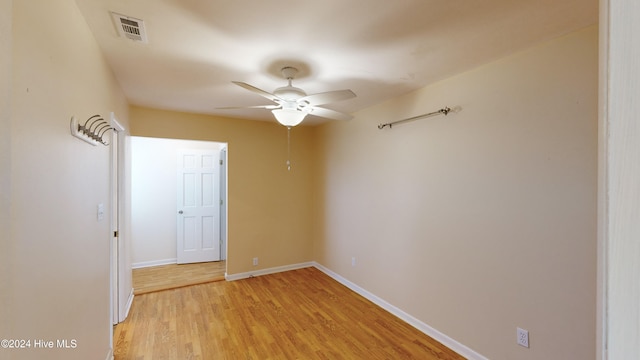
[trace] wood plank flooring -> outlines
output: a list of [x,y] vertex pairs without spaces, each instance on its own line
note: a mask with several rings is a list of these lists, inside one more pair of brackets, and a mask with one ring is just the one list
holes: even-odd
[[116,326],[114,337],[116,360],[175,359],[419,359],[459,360],[463,358],[404,322],[340,284],[314,267],[229,282],[222,281],[151,293],[135,297],[130,313],[125,322]]
[[143,268],[133,269],[132,274],[132,281],[135,295],[145,294],[151,292],[166,290],[210,282],[224,280],[224,276],[226,269],[226,261],[218,261],[216,262],[209,262],[189,264],[174,264]]

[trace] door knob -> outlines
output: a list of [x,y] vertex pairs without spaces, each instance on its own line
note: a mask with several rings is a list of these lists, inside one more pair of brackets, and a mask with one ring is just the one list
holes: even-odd
[[182,214],[183,214],[183,211],[181,210],[177,213]]

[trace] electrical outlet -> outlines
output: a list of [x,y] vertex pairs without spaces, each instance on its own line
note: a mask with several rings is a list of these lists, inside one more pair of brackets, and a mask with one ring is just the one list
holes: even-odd
[[253,266],[257,266],[258,264],[258,257],[254,257],[253,260]]
[[352,267],[355,267],[356,265],[356,258],[354,257],[352,257],[351,262]]
[[528,331],[520,328],[517,328],[517,344],[527,348],[529,348],[529,335]]

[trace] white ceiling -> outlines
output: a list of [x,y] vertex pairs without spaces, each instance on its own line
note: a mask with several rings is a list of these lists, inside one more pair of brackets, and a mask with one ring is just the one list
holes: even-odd
[[[297,66],[300,71],[293,84],[309,94],[350,88],[357,94],[357,98],[324,106],[342,112],[351,113],[541,42],[596,23],[598,16],[598,0],[278,0],[76,0],[79,7],[131,104],[155,108],[263,120],[273,120],[272,114],[265,109],[219,110],[215,107],[273,104],[269,101],[230,82],[241,81],[270,92],[286,83],[279,71],[284,66]],[[144,20],[149,44],[137,43],[119,36],[110,15],[111,11]],[[315,124],[325,120],[309,115],[304,124]]]

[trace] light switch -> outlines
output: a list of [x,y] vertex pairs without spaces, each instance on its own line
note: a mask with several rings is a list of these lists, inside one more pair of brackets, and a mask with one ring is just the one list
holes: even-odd
[[104,219],[104,205],[103,203],[99,203],[97,207],[97,220],[100,221]]

